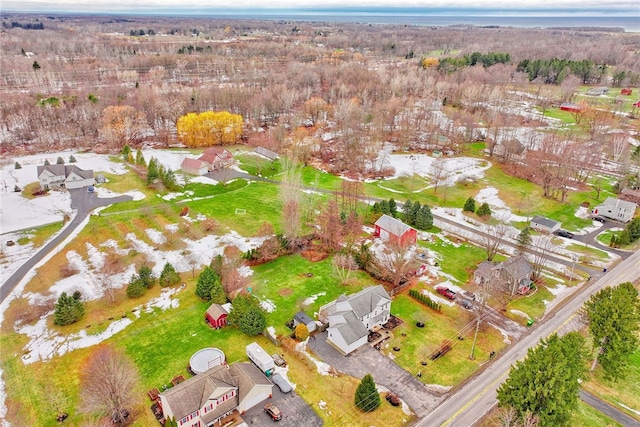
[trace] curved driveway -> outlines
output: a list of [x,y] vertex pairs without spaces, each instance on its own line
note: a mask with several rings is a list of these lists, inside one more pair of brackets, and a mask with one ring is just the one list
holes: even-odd
[[12,292],[15,287],[29,271],[49,253],[53,250],[77,228],[89,214],[95,208],[120,202],[133,200],[132,196],[120,196],[109,198],[100,198],[94,193],[89,193],[86,188],[69,190],[71,197],[71,208],[76,211],[75,216],[64,229],[37,252],[11,275],[0,287],[0,302],[4,301],[7,296]]

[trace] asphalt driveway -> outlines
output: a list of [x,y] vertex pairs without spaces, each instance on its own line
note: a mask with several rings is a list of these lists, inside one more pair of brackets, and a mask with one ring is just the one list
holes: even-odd
[[[305,401],[293,391],[284,395],[274,384],[272,398],[265,401],[247,411],[242,417],[246,424],[250,426],[297,427],[319,427],[323,425],[323,421]],[[266,403],[272,403],[278,407],[282,413],[282,419],[276,423],[264,412],[263,408]]]
[[411,374],[400,367],[389,358],[367,344],[345,357],[326,342],[327,332],[316,334],[309,339],[308,349],[324,361],[339,371],[357,378],[362,378],[368,373],[372,374],[376,384],[383,386],[396,394],[408,405],[419,418],[425,416],[443,400],[446,396],[430,391],[428,387]]

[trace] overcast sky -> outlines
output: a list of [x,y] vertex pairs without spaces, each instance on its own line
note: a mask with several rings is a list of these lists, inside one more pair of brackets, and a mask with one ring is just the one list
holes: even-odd
[[209,11],[247,8],[254,12],[266,11],[276,8],[298,9],[302,11],[307,8],[358,7],[367,7],[367,9],[378,7],[404,7],[438,9],[444,8],[450,11],[455,8],[475,10],[492,14],[523,10],[530,12],[540,11],[545,14],[552,11],[561,14],[571,13],[592,15],[597,14],[607,15],[614,14],[637,16],[640,21],[640,2],[636,0],[465,0],[292,0],[269,0],[259,2],[255,0],[89,0],[2,0],[2,11],[32,11],[45,12],[49,11],[118,12],[152,12],[156,10],[190,10],[205,9]]

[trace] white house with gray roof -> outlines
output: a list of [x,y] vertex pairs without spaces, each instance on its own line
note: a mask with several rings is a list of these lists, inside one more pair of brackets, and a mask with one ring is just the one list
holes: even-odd
[[560,222],[545,217],[539,216],[534,216],[530,222],[530,227],[535,230],[544,232],[548,233],[552,233],[560,228],[561,224]]
[[615,220],[623,222],[628,222],[634,217],[637,206],[636,204],[632,202],[611,197],[608,197],[603,204],[595,207],[592,212],[594,215],[598,215]]
[[368,287],[350,296],[342,295],[336,300],[320,308],[319,319],[325,323],[329,322],[327,342],[346,355],[367,343],[369,332],[383,325],[389,321],[391,298],[382,285]]
[[94,174],[93,170],[84,170],[74,165],[55,164],[53,165],[37,166],[37,173],[40,184],[41,190],[52,189],[62,189],[60,188],[73,189],[87,187],[95,184]]

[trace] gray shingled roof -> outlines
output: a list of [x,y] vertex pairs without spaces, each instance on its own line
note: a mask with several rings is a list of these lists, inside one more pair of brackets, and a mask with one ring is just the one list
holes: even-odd
[[545,217],[539,216],[534,216],[531,221],[549,228],[552,228],[561,223],[559,223],[559,222]]
[[388,215],[384,214],[375,223],[375,225],[397,236],[402,236],[406,232],[412,228],[401,221]]
[[374,311],[375,307],[379,305],[383,301],[391,301],[390,297],[382,285],[378,285],[365,288],[359,292],[351,295],[348,297],[350,305],[358,318],[361,319],[366,315]]
[[608,197],[605,201],[604,205],[612,205],[617,207],[618,208],[623,207],[621,208],[627,209],[633,211],[636,209],[637,205],[633,202],[615,198],[611,197]]
[[212,303],[208,309],[206,311],[207,315],[208,314],[215,319],[218,319],[221,315],[225,314],[229,314],[228,313],[220,304]]
[[301,312],[296,313],[294,317],[294,320],[299,323],[306,324],[315,322],[314,321],[314,320],[304,312],[300,311]]
[[[180,419],[203,407],[217,387],[225,387],[238,388],[226,365],[220,365],[208,370],[177,385],[172,388],[165,391],[161,394],[166,400],[170,407],[176,420]],[[221,415],[237,406],[239,401],[230,398],[231,403],[235,404],[224,412],[223,410],[225,405],[221,405],[211,414],[219,414]]]
[[348,312],[343,314],[345,321],[346,322],[339,325],[335,328],[340,334],[348,345],[352,344],[363,337],[368,336],[369,331],[367,329],[363,324],[362,321],[357,318],[353,312]]
[[239,393],[239,401],[243,401],[247,395],[255,385],[268,385],[273,386],[272,382],[252,363],[246,362],[238,362],[231,365],[229,369],[238,387]]
[[533,272],[533,268],[529,262],[524,256],[520,255],[515,257],[510,258],[502,263],[500,266],[500,268],[504,269],[510,276],[517,280],[527,277]]
[[37,172],[38,178],[45,170],[50,172],[57,176],[63,176],[68,177],[71,173],[75,173],[85,179],[89,178],[93,178],[94,174],[93,170],[84,170],[75,165],[54,164],[56,165],[41,166],[37,166]]
[[493,268],[497,265],[492,262],[488,261],[483,261],[477,268],[474,274],[484,279],[490,279],[492,275]]

